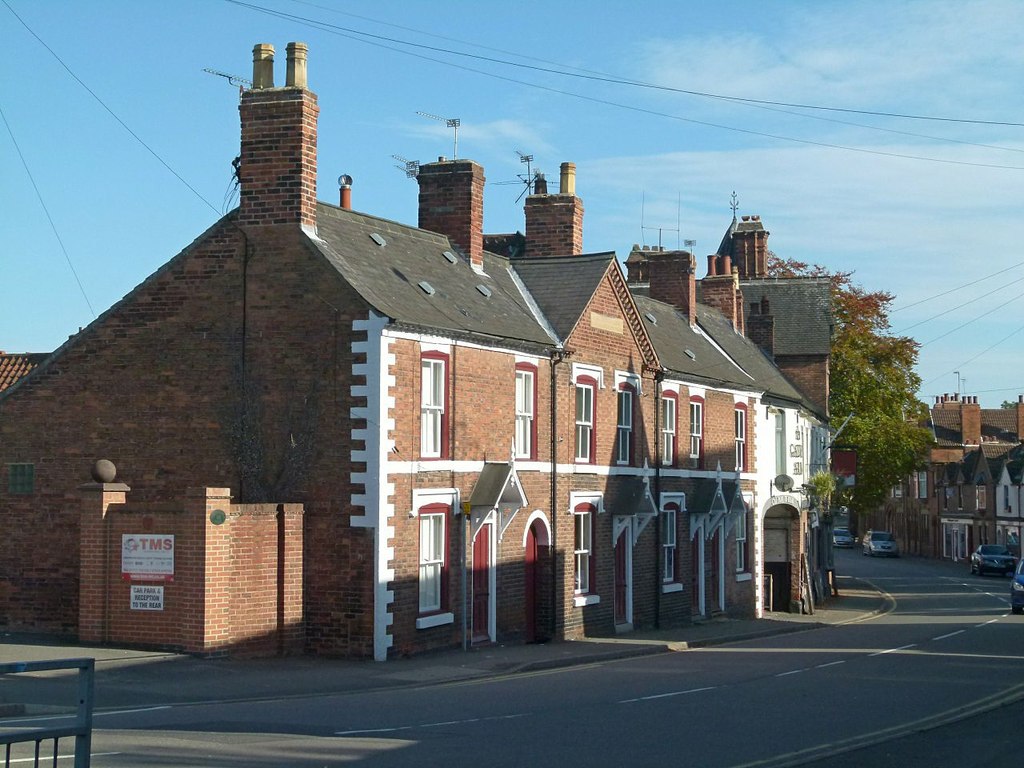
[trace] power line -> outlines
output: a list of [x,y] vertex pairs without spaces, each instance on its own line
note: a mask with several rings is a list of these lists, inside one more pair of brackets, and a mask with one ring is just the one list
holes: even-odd
[[892,310],[892,313],[902,311],[950,294],[972,286],[1021,266],[1024,266],[1024,262],[1018,262],[1018,263],[973,281],[960,285],[938,294],[933,295],[917,301]]
[[[1024,277],[1022,277],[993,289],[990,293],[983,296],[976,297],[956,306],[952,307],[941,312],[902,329],[899,334],[903,335],[908,331],[927,323],[931,322],[939,318],[963,308],[964,307],[990,297],[995,293],[1011,286],[1017,283],[1024,282]],[[1018,294],[1017,299],[1024,295],[1024,294]]]
[[1,106],[0,109],[0,119],[2,119],[35,192],[52,230],[63,253],[66,261],[93,318],[97,316],[57,228],[19,145],[11,127]]
[[21,24],[54,58],[82,88],[92,96],[95,101],[145,149],[167,170],[202,202],[220,216],[218,209],[211,203],[176,171],[152,148],[121,119],[85,82],[81,80],[48,44],[18,15],[6,0],[0,0]]
[[[335,28],[354,34],[423,49],[552,74],[609,83],[748,104],[793,108],[923,121],[1010,127],[1024,127],[1024,123],[910,114],[836,107],[802,103],[755,99],[680,88],[635,80],[589,70],[581,70],[577,73],[567,71],[565,65],[542,59],[532,59],[559,66],[559,69],[528,64],[412,42],[339,26]],[[232,3],[294,20],[330,26],[326,23],[263,8],[236,0],[226,0]],[[394,25],[364,16],[345,13],[354,17],[422,34],[429,34],[413,28]],[[504,53],[512,53],[470,43],[453,38],[437,36],[451,41]],[[332,10],[310,3],[301,3],[324,10]]]
[[999,310],[1011,303],[1020,299],[1024,294],[1020,294],[993,308],[973,318],[927,342],[921,342],[919,346],[924,347],[950,335]]
[[[378,41],[385,41],[435,51],[545,71],[545,69],[451,51],[439,47],[405,42],[320,21],[261,7],[237,0],[224,0],[229,3],[255,11],[317,29],[323,32],[464,71],[589,102],[701,126],[804,145],[877,156],[942,164],[1003,170],[1024,170],[1024,166],[1013,166],[991,163],[980,163],[876,150],[798,138],[704,121],[590,96],[502,75],[401,49]],[[720,97],[729,100],[740,101],[729,97]],[[555,74],[568,74],[563,72],[551,71]],[[626,85],[632,81],[621,81]]]

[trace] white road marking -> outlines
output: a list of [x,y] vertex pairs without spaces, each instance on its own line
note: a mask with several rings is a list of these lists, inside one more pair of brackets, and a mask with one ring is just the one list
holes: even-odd
[[776,674],[775,677],[783,677],[792,675],[800,673],[807,671],[807,667],[802,669],[798,669]]
[[344,736],[361,734],[390,733],[400,731],[476,723],[487,721],[515,719],[528,716],[528,713],[515,714],[447,721],[373,729],[358,729],[334,732],[338,736]]
[[947,639],[965,632],[967,630],[961,629],[943,635],[932,638],[932,641],[937,641]]
[[624,700],[618,702],[619,704],[632,703],[643,701],[659,699],[713,690],[719,686],[710,686],[698,688],[652,695]]
[[816,669],[821,669],[846,663],[846,660],[839,660],[831,662],[817,665]]
[[909,644],[901,647],[889,649],[877,652],[869,655],[874,656],[883,655],[900,651],[915,647],[918,644],[914,643],[915,644]]

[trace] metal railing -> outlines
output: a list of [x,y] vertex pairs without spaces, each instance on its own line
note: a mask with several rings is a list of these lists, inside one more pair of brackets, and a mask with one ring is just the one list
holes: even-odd
[[[56,767],[58,759],[65,759],[69,756],[59,756],[60,739],[74,737],[74,768],[89,768],[90,762],[95,667],[93,657],[45,661],[4,663],[0,665],[0,677],[45,671],[77,670],[77,703],[74,714],[56,720],[74,720],[68,725],[33,725],[33,717],[18,717],[17,723],[22,727],[11,727],[0,718],[0,743],[4,748],[4,768],[10,768],[14,759],[16,745],[29,745],[34,768],[48,764]],[[43,744],[52,741],[52,753],[43,754]],[[19,764],[25,762],[25,758],[16,758]]]

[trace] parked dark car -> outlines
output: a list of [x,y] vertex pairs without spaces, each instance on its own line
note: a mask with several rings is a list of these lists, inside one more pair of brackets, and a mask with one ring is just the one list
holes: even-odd
[[887,531],[879,531],[869,530],[864,536],[862,540],[862,555],[876,556],[899,557],[899,550],[898,545],[892,533]]
[[991,544],[984,544],[977,547],[970,557],[970,563],[971,573],[982,575],[989,572],[1005,575],[1012,573],[1016,565],[1016,560],[1005,546]]
[[1013,614],[1019,614],[1024,613],[1024,559],[1022,559],[1018,565],[1010,587],[1011,609]]
[[846,528],[835,528],[833,531],[833,547],[849,548],[854,546],[854,538],[850,531]]

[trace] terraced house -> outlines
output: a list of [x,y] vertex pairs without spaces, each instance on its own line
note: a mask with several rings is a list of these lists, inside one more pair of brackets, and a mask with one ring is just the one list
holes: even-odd
[[[241,99],[240,205],[0,395],[0,499],[8,530],[0,545],[0,625],[76,635],[83,639],[172,647],[198,653],[313,652],[379,659],[472,643],[525,642],[682,624],[719,613],[749,616],[800,608],[812,581],[814,516],[799,488],[814,467],[825,466],[827,379],[785,373],[787,361],[808,370],[827,361],[827,349],[795,350],[786,318],[803,316],[799,331],[829,335],[816,288],[785,310],[767,285],[756,298],[723,258],[702,282],[689,252],[649,253],[649,290],[635,292],[612,252],[583,253],[583,203],[575,192],[575,167],[563,163],[558,194],[538,189],[526,199],[524,235],[483,234],[484,172],[474,161],[442,159],[419,168],[419,226],[404,225],[353,210],[347,189],[339,206],[317,201],[317,99],[307,86],[305,45],[292,43],[284,87],[274,87],[272,46],[255,46],[253,87]],[[42,553],[31,544],[43,524],[55,544]],[[758,343],[743,332],[757,326]]]

